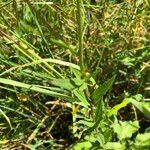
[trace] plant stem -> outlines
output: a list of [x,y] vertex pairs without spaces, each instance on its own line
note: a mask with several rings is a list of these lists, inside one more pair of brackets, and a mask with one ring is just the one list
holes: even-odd
[[83,48],[83,27],[82,12],[82,0],[77,0],[77,16],[78,30],[78,36],[79,48],[78,52],[79,56],[79,63],[81,71],[82,73],[84,69],[84,64],[83,51],[84,53]]

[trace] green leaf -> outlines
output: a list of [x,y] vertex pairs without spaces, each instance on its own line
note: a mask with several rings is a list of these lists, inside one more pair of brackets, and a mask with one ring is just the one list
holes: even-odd
[[97,130],[97,128],[99,125],[102,119],[102,110],[103,102],[101,99],[98,104],[98,106],[96,110],[95,114],[94,118],[95,116],[95,123],[94,121],[93,126],[89,127],[88,129],[83,132],[83,136],[91,134],[91,132],[93,132],[96,128]]
[[135,60],[135,58],[127,57],[126,57],[120,61],[122,62],[122,63],[127,66],[134,66]]
[[148,101],[147,104],[149,105],[145,106],[147,105],[143,104],[147,102],[139,102],[132,98],[129,98],[129,101],[140,111],[149,119],[150,119],[150,104]]
[[78,124],[84,125],[88,127],[92,127],[93,126],[93,122],[88,120],[80,120],[75,123],[77,124],[80,125]]
[[91,134],[91,132],[93,132],[96,128],[97,130],[97,128],[99,125],[102,119],[102,105],[100,102],[97,108],[98,109],[97,116],[95,116],[96,118],[95,117],[96,121],[93,125],[93,126],[84,131],[82,135],[83,136]]
[[124,107],[128,105],[126,104],[129,104],[130,103],[128,99],[124,99],[122,103],[119,104],[114,106],[108,113],[108,117],[111,117],[112,115],[116,115],[119,110]]
[[73,150],[89,150],[92,145],[91,142],[87,141],[82,142],[78,143],[73,147]]
[[135,140],[134,146],[138,149],[142,149],[140,150],[145,149],[149,149],[150,147],[150,133],[145,133],[143,134],[138,134]]
[[106,131],[105,129],[103,134],[105,139],[105,141],[106,143],[110,141],[111,141],[111,140],[113,136],[113,130],[111,128],[107,128]]
[[25,88],[29,91],[34,91],[48,95],[53,96],[55,97],[64,99],[68,101],[72,101],[76,100],[71,97],[67,95],[59,93],[58,93],[50,90],[44,89],[48,87],[42,88],[35,85],[26,84],[21,82],[15,81],[10,79],[0,78],[0,83],[2,83],[8,85],[16,86],[18,87]]
[[52,84],[59,87],[63,89],[71,90],[75,88],[71,82],[71,80],[69,79],[53,79],[51,82]]
[[83,91],[78,90],[80,89],[76,89],[74,90],[73,91],[74,95],[78,98],[81,103],[77,103],[79,104],[87,108],[88,108],[89,104],[88,101],[87,101]]
[[70,45],[66,43],[60,39],[55,39],[51,38],[50,41],[56,44],[61,47],[67,48],[68,49],[73,53],[75,54],[76,53],[75,48],[75,46],[71,45]]
[[99,125],[102,119],[103,105],[102,96],[109,90],[113,83],[115,79],[115,77],[114,75],[111,79],[107,80],[104,84],[100,86],[94,91],[93,96],[94,100],[98,101],[97,102],[97,107],[95,112],[95,116],[93,117],[95,117],[95,121],[94,125],[83,132],[83,136],[88,135],[96,129]]
[[116,76],[114,75],[112,78],[106,81],[95,90],[92,96],[95,101],[97,101],[101,99],[108,91],[111,87],[112,86]]
[[140,102],[143,98],[144,97],[140,94],[137,94],[133,96],[133,98]]
[[126,149],[125,145],[124,145],[119,142],[109,142],[105,145],[105,149],[108,150],[125,150]]
[[72,80],[76,86],[80,86],[85,82],[79,78],[73,78]]
[[97,107],[95,111],[95,117],[94,115],[96,122],[97,125],[95,127],[97,128],[99,124],[102,119],[103,107],[104,105],[102,99],[98,101]]
[[74,75],[77,79],[81,79],[81,72],[77,70],[72,68],[72,71]]
[[135,122],[129,121],[123,121],[125,122],[120,121],[120,123],[118,123],[114,124],[113,129],[114,127],[114,132],[117,133],[118,138],[121,140],[128,138],[132,138],[131,137],[133,134],[134,133],[139,129],[139,126],[138,121],[133,121]]
[[89,135],[85,137],[85,140],[90,142],[93,143],[97,141],[97,139],[95,135],[90,135],[89,137]]

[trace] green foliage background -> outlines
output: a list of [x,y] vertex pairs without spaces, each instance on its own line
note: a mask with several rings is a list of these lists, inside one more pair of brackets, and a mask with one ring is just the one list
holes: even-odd
[[1,149],[62,149],[73,149],[77,150],[88,149],[143,149],[148,150],[150,147],[150,130],[149,126],[150,112],[149,93],[150,87],[149,74],[150,60],[150,44],[149,40],[150,36],[150,2],[147,0],[125,0],[121,1],[103,0],[93,3],[89,0],[56,0],[49,2],[42,0],[38,3],[27,0],[0,0],[0,145]]

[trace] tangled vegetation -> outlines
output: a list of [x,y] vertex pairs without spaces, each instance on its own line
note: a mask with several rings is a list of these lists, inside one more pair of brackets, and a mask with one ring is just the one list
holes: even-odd
[[150,83],[149,77],[150,59],[150,4],[149,0],[120,0],[54,0],[50,1],[12,0],[1,0],[0,3],[0,149],[7,150],[11,150],[15,149],[47,150],[55,149],[92,150],[104,149],[109,150],[150,150]]

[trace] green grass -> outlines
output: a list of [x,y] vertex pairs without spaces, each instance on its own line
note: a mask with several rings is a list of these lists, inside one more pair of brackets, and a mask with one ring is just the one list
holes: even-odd
[[43,0],[38,3],[32,3],[28,0],[13,0],[8,2],[1,0],[0,3],[0,149],[43,149],[74,149],[74,150],[87,149],[149,149],[150,145],[149,122],[150,111],[149,94],[149,70],[150,64],[149,60],[150,54],[149,11],[150,3],[146,0],[139,0],[135,1],[125,0],[121,2],[109,0],[98,1],[96,4],[90,4],[90,1],[72,0],[55,0],[51,3],[47,3]]

